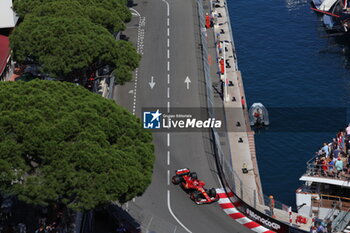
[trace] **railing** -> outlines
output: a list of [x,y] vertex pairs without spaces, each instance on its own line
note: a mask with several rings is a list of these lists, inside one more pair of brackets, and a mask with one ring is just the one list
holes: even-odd
[[[266,208],[262,209],[262,206],[257,206],[257,199],[256,190],[253,190],[245,185],[244,184],[235,170],[233,169],[231,160],[229,154],[225,154],[222,150],[219,133],[213,127],[211,130],[215,156],[219,175],[226,192],[234,192],[237,196],[247,208],[253,208],[258,210],[263,218],[269,219],[271,221],[281,225],[286,230],[278,232],[305,232],[303,231],[292,227],[277,220],[270,218],[262,213],[266,212]],[[197,0],[197,4],[199,16],[199,20],[201,32],[202,56],[203,68],[206,87],[208,116],[214,118],[213,105],[213,89],[210,74],[210,67],[208,61],[207,31],[205,27],[205,21],[203,5],[203,0]],[[284,204],[275,200],[275,209],[283,210],[288,220],[288,205],[284,205]],[[234,60],[236,69],[238,70],[236,55],[234,50],[234,46],[231,27],[229,25],[229,32],[231,36],[233,53],[235,58]],[[251,195],[243,195],[246,193],[255,193],[253,199],[251,199]],[[225,6],[227,16],[229,16],[226,1]],[[211,8],[211,1],[210,6],[206,5],[206,9]],[[268,200],[268,198],[265,194],[263,199]],[[228,24],[230,25],[230,21],[228,17]]]
[[[350,181],[350,175],[349,171],[337,171],[335,165],[323,164],[316,164],[316,162],[308,162],[307,165],[307,169],[305,174],[306,176],[310,176],[326,178],[335,179],[339,180]],[[345,165],[344,161],[343,164],[344,165]]]
[[345,212],[341,212],[336,219],[335,218],[332,224],[333,232],[342,232],[346,227],[349,224],[350,220],[350,208],[348,208]]

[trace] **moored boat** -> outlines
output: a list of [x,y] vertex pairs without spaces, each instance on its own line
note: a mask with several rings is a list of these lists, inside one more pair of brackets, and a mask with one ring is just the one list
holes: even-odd
[[321,11],[323,11],[327,12],[331,10],[331,9],[335,4],[338,0],[312,0],[312,5],[313,3],[314,8],[311,8],[314,10],[321,13],[325,13]]
[[350,165],[349,161],[350,151],[350,135],[345,136],[345,132],[339,132],[336,139],[334,139],[332,143],[326,144],[318,151],[314,157],[307,162],[307,170],[299,180],[305,182],[302,186],[296,190],[296,203],[299,215],[315,218],[315,227],[325,228],[329,232],[350,232]]
[[249,117],[250,125],[253,126],[261,127],[262,126],[268,126],[269,124],[269,117],[268,112],[264,105],[261,103],[254,103],[250,108],[248,114],[249,112]]

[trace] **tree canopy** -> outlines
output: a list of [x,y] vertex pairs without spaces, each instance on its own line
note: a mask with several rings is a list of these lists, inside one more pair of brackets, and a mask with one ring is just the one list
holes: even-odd
[[112,101],[103,98],[71,83],[35,80],[28,82],[0,82],[0,89],[0,188],[1,192],[16,195],[22,200],[29,203],[44,205],[51,203],[62,203],[73,209],[80,210],[90,210],[97,206],[117,199],[122,203],[142,194],[151,181],[154,159],[154,151],[151,134],[143,129],[140,120]]
[[[123,22],[128,22],[131,18],[131,14],[126,5],[127,1],[125,0],[72,0],[74,6],[76,6],[76,2],[80,3],[82,7],[91,7],[91,9],[97,9],[97,11],[100,9],[104,9],[109,11],[111,15],[115,15],[119,17]],[[14,0],[14,4],[13,2],[15,12],[21,17],[23,18],[29,13],[35,12],[37,7],[48,4],[51,5],[55,2],[59,2],[63,0],[60,0]],[[82,13],[86,13],[86,17],[92,17],[88,13],[95,14],[94,12],[89,11],[85,12]],[[71,1],[64,0],[62,1],[69,3]],[[68,4],[66,9],[72,5]],[[96,17],[101,17],[100,15]],[[57,12],[52,12],[55,13]]]
[[[55,1],[46,1],[34,7],[29,15],[32,17],[41,17],[46,16],[78,18],[85,18],[89,19],[93,23],[98,24],[106,28],[111,32],[115,32],[120,31],[125,29],[124,21],[128,19],[128,14],[124,13],[125,9],[120,10],[120,13],[105,8],[100,5],[96,4],[86,4],[86,1],[81,2],[77,0],[57,0]],[[126,7],[126,11],[129,12],[129,11]]]
[[14,9],[24,20],[20,25],[16,27],[10,38],[11,46],[15,60],[21,64],[30,63],[35,63],[40,66],[42,71],[52,77],[69,81],[74,80],[78,78],[84,80],[101,67],[108,65],[113,68],[117,83],[122,84],[132,79],[132,72],[138,65],[140,57],[133,45],[129,42],[123,41],[115,41],[112,33],[125,29],[124,22],[131,20],[131,14],[126,5],[126,0],[14,0]]
[[116,41],[112,35],[104,28],[96,24],[85,18],[73,17],[60,17],[44,16],[40,17],[28,16],[14,31],[10,37],[10,45],[13,50],[15,60],[21,63],[25,63],[29,55],[36,63],[41,65],[43,72],[47,73],[54,77],[62,78],[71,80],[77,77],[86,77],[102,65],[110,65],[116,68],[116,72],[120,71],[116,77],[118,82],[122,84],[131,79],[131,73],[138,65],[140,57],[131,43],[124,41]]

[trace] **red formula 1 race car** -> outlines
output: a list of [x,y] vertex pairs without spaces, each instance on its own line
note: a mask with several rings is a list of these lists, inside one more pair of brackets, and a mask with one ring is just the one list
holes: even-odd
[[197,204],[206,204],[214,202],[219,200],[219,196],[216,192],[215,188],[212,188],[208,190],[204,188],[205,183],[197,178],[197,174],[194,172],[190,172],[190,170],[186,168],[182,169],[180,169],[175,171],[176,175],[172,177],[172,183],[176,185],[180,185],[186,192],[190,194],[190,198]]

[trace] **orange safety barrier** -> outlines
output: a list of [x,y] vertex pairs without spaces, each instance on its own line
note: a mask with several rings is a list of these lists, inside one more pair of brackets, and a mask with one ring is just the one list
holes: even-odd
[[210,16],[208,15],[207,14],[205,18],[206,22],[206,27],[207,29],[210,28],[211,23],[210,20]]
[[219,64],[220,62],[220,70],[221,74],[224,74],[225,70],[224,58],[223,60],[221,57]]

